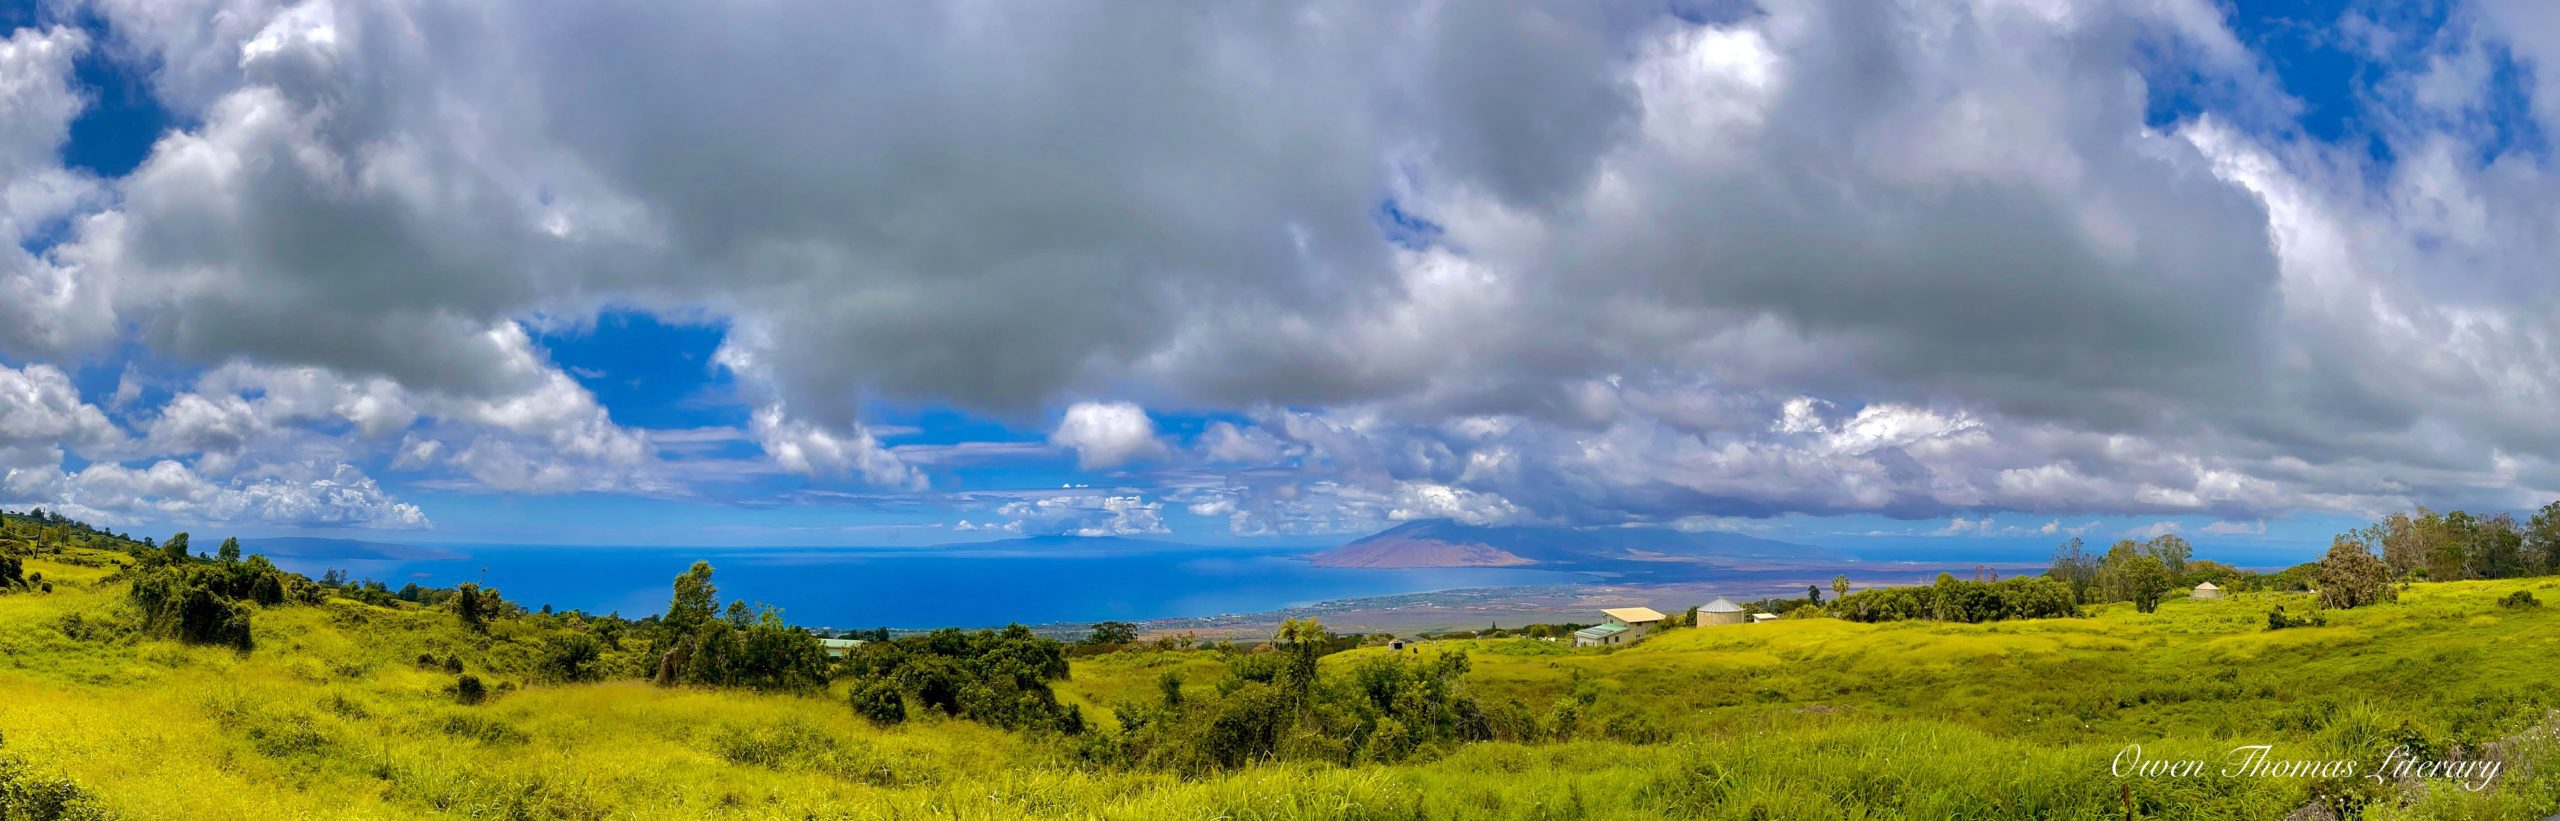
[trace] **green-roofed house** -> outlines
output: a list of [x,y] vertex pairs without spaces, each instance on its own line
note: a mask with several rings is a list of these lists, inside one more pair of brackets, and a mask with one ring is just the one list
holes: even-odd
[[1574,647],[1607,646],[1620,644],[1631,639],[1628,635],[1630,628],[1625,624],[1609,623],[1581,629],[1574,633]]
[[1605,623],[1575,632],[1575,646],[1604,646],[1631,643],[1663,624],[1667,617],[1661,613],[1645,607],[1608,608],[1602,611]]

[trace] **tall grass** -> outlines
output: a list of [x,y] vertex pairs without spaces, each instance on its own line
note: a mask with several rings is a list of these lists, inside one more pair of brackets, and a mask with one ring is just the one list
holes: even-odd
[[[2554,598],[2555,579],[2419,585],[2397,604],[2332,613],[2327,627],[2264,631],[2266,607],[2308,608],[2302,598],[2258,593],[2218,602],[2171,601],[2151,615],[2115,606],[2089,618],[1971,625],[1806,620],[1672,631],[1619,650],[1562,650],[1521,640],[1454,641],[1420,651],[1470,650],[1469,688],[1487,701],[1519,701],[1538,713],[1579,693],[1592,699],[1570,741],[1466,744],[1398,766],[1337,767],[1273,762],[1194,778],[1081,764],[1068,744],[930,715],[884,729],[853,715],[841,693],[791,695],[656,687],[630,680],[558,686],[538,680],[534,628],[500,622],[486,636],[462,629],[450,614],[345,602],[261,610],[251,653],[136,638],[120,587],[93,569],[35,560],[58,592],[0,596],[0,792],[56,788],[67,804],[131,818],[1398,818],[2124,818],[2278,817],[2325,791],[2355,790],[2372,818],[2533,818],[2560,808],[2560,753],[2542,721],[2560,702],[2560,614],[2494,605],[2517,588]],[[2222,777],[2122,779],[2109,772],[2111,757],[2138,742],[2149,756],[2218,759],[2238,743],[2269,743],[2292,755],[2377,757],[2394,743],[2505,756],[2517,761],[2492,792]],[[1154,700],[1164,673],[1205,688],[1225,669],[1218,653],[1138,651],[1079,658],[1058,694],[1112,732],[1110,706]],[[455,677],[417,657],[455,657],[501,692],[484,705],[460,706],[445,692]],[[1326,669],[1340,671],[1383,648],[1327,656]]]

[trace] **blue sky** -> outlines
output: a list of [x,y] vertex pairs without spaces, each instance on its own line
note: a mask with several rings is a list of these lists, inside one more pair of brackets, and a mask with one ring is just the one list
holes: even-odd
[[1910,15],[1800,0],[1754,4],[1524,4],[1393,16],[1357,3],[1278,20],[1234,9],[1063,8],[988,20],[963,7],[690,9],[636,22],[610,4],[16,3],[0,7],[0,227],[15,239],[0,269],[0,505],[56,507],[133,530],[345,535],[424,542],[733,545],[926,545],[1061,532],[1233,544],[1338,542],[1410,519],[1735,530],[1888,554],[2033,553],[2073,535],[2095,542],[2173,532],[2261,563],[2316,553],[2334,533],[2412,505],[2525,513],[2560,494],[2560,445],[2539,420],[2560,388],[2549,131],[2560,112],[2560,18],[2530,3],[1909,2]]

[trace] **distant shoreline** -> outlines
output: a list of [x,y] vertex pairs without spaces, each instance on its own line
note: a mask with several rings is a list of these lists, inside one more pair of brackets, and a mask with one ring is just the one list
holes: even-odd
[[[1635,582],[1598,577],[1583,583],[1463,588],[1382,596],[1347,598],[1261,612],[1161,618],[1135,622],[1141,635],[1149,638],[1189,634],[1206,639],[1266,637],[1283,619],[1313,617],[1339,632],[1409,633],[1503,625],[1598,620],[1597,611],[1605,607],[1650,606],[1670,612],[1699,604],[1722,594],[1740,600],[1800,596],[1807,585],[1819,586],[1827,597],[1831,577],[1847,574],[1856,588],[1924,583],[1943,572],[1968,576],[1978,567],[2005,577],[2041,574],[2045,565],[2021,562],[1950,564],[1912,562],[1836,564],[1755,571],[1730,579]],[[1054,622],[1030,626],[1035,632],[1060,636],[1082,635],[1095,622]]]

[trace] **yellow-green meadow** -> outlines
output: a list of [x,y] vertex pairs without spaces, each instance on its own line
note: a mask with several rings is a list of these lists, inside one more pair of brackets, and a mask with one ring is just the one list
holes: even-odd
[[[2560,613],[2500,604],[2516,590],[2560,598],[2560,578],[2414,584],[2393,603],[2325,612],[2326,626],[2268,630],[2269,608],[2310,609],[2307,594],[2244,593],[2213,602],[2173,597],[2146,615],[2125,604],[2095,606],[2087,617],[1965,624],[1794,618],[1759,624],[1672,629],[1625,648],[1576,649],[1527,638],[1456,640],[1332,652],[1316,662],[1326,680],[1351,680],[1390,656],[1418,664],[1464,653],[1458,689],[1509,728],[1484,741],[1429,740],[1385,757],[1363,746],[1341,764],[1290,758],[1193,771],[1094,752],[1133,716],[1161,710],[1168,676],[1195,699],[1210,698],[1254,650],[1125,650],[1073,657],[1055,698],[1082,720],[1081,733],[1003,728],[911,707],[904,723],[879,724],[848,707],[846,680],[815,689],[767,691],[647,682],[643,642],[625,638],[596,661],[601,681],[562,682],[542,672],[546,642],[579,628],[576,617],[508,612],[474,631],[447,608],[347,599],[256,608],[250,651],[157,638],[138,631],[119,552],[73,547],[24,560],[53,588],[0,595],[0,770],[16,817],[985,818],[2122,818],[2278,817],[2328,794],[2369,818],[2532,818],[2560,805],[2550,710],[2560,704]],[[2446,780],[2225,774],[2232,749],[2267,744],[2277,759],[2354,760],[2370,771],[2397,747],[2439,758],[2497,758],[2506,768],[2481,790]],[[2209,761],[2201,774],[2120,776],[2129,744],[2141,759]],[[476,705],[457,700],[453,662],[491,691]]]

